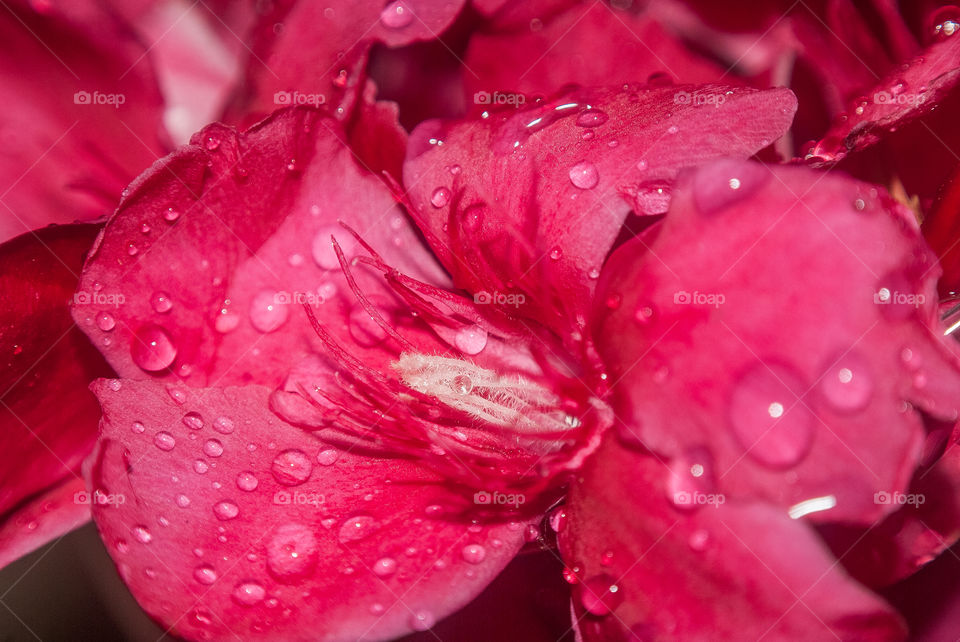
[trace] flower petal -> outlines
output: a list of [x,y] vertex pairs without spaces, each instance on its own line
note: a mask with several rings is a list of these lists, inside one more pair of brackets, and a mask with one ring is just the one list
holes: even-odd
[[877,188],[848,178],[797,168],[767,168],[754,163],[720,161],[689,174],[662,223],[621,247],[609,261],[599,294],[593,335],[613,383],[614,407],[623,422],[620,437],[676,461],[679,467],[701,466],[697,480],[686,471],[677,478],[679,486],[707,484],[735,497],[759,497],[814,520],[870,524],[895,508],[876,499],[876,493],[905,492],[922,455],[924,418],[956,421],[960,386],[956,345],[945,339],[938,318],[935,259],[923,243],[913,215]]
[[102,439],[90,465],[91,490],[98,498],[93,515],[121,574],[146,612],[178,635],[191,639],[239,636],[245,639],[325,640],[382,639],[425,628],[468,602],[505,566],[523,544],[522,523],[476,521],[444,512],[455,497],[434,474],[404,460],[371,458],[328,447],[312,436],[277,419],[267,409],[268,388],[188,389],[178,404],[160,382],[124,381],[119,388],[104,380],[94,386],[104,410]]
[[0,60],[1,93],[12,98],[6,102],[0,121],[3,133],[3,152],[0,156],[0,176],[4,207],[0,212],[0,242],[46,224],[101,219],[112,211],[125,184],[167,147],[162,127],[162,99],[144,49],[126,25],[95,2],[43,3],[43,13],[24,2],[15,2],[0,14],[0,37],[11,54]]
[[[138,179],[105,230],[85,269],[80,289],[124,302],[114,313],[116,326],[105,329],[93,322],[101,309],[93,303],[74,306],[74,317],[123,377],[155,377],[201,385],[208,381],[278,385],[291,365],[312,352],[316,339],[302,311],[302,303],[313,304],[335,334],[370,359],[383,360],[376,336],[366,337],[361,326],[374,326],[354,301],[329,238],[336,235],[348,260],[365,251],[337,221],[351,224],[367,242],[405,273],[441,284],[442,275],[383,183],[358,169],[335,121],[311,110],[293,109],[280,112],[242,135],[223,125],[212,125],[194,136],[194,142],[162,160]],[[360,266],[355,271],[367,290],[386,291],[381,277]]]
[[638,215],[663,213],[678,169],[721,156],[748,156],[774,141],[788,128],[796,106],[792,93],[783,89],[760,91],[715,85],[650,88],[581,90],[518,112],[494,112],[489,118],[448,123],[426,121],[412,135],[404,170],[404,183],[412,201],[412,214],[458,286],[497,304],[512,314],[535,319],[569,339],[581,330],[595,279],[631,207]]
[[78,509],[69,501],[60,501],[57,488],[64,488],[64,500],[71,492],[69,484],[79,478],[80,464],[94,446],[100,410],[87,387],[91,379],[112,374],[110,368],[71,321],[67,305],[76,283],[84,254],[98,231],[94,225],[74,225],[47,228],[18,237],[0,246],[0,336],[4,337],[0,354],[0,424],[0,514],[3,520],[0,566],[79,524]]
[[578,577],[573,600],[579,630],[584,640],[631,639],[834,639],[897,640],[904,636],[903,625],[896,613],[878,598],[850,579],[811,529],[773,506],[727,500],[680,512],[666,500],[671,472],[654,457],[630,451],[609,438],[580,473],[569,497],[566,524],[559,536],[565,561]]

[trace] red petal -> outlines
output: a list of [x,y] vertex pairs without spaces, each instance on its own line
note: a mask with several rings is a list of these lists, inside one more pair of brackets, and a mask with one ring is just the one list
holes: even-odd
[[673,509],[665,498],[668,488],[668,470],[653,457],[630,452],[609,439],[580,473],[569,498],[566,524],[559,537],[567,568],[575,569],[574,606],[580,632],[585,640],[644,639],[714,640],[719,639],[855,639],[892,640],[904,637],[903,625],[893,610],[848,577],[811,528],[768,505],[731,500],[684,511]]
[[56,7],[44,2],[46,14],[25,6],[6,6],[0,15],[0,38],[11,53],[0,61],[3,94],[12,98],[5,103],[2,119],[4,152],[0,158],[4,208],[0,212],[0,241],[53,222],[65,223],[103,218],[114,209],[121,190],[139,170],[151,163],[165,148],[161,119],[162,100],[142,45],[122,22],[94,2],[58,3]]
[[721,156],[748,156],[771,143],[788,128],[797,103],[787,89],[759,91],[722,86],[681,86],[617,91],[600,89],[580,91],[520,112],[498,112],[485,119],[443,124],[430,120],[413,132],[403,179],[412,199],[413,215],[457,285],[473,293],[487,293],[492,302],[517,315],[538,320],[568,338],[581,327],[596,277],[630,209],[643,214],[663,213],[678,169]]
[[[5,522],[1,538],[5,541],[0,566],[76,525],[76,507],[61,501],[53,512],[43,506],[57,499],[56,488],[79,478],[80,463],[94,446],[99,412],[95,399],[86,387],[93,378],[111,375],[111,370],[70,319],[67,304],[75,286],[84,255],[97,231],[96,225],[50,227],[14,239],[0,246],[0,361],[0,449],[3,459],[0,469],[0,515]],[[40,526],[24,527],[37,519]]]
[[320,4],[304,1],[286,0],[273,4],[271,10],[261,15],[253,32],[253,43],[247,69],[245,91],[233,109],[234,117],[263,115],[279,107],[301,104],[338,104],[344,87],[355,83],[359,75],[353,72],[354,65],[365,58],[371,45],[377,42],[395,46],[436,38],[452,22],[463,6],[464,0],[450,2],[434,0],[396,0],[391,2],[342,0]]
[[[311,110],[284,110],[243,134],[216,124],[195,135],[193,144],[176,151],[139,178],[105,230],[103,238],[86,266],[80,290],[89,295],[89,304],[74,306],[74,317],[123,377],[157,376],[174,382],[186,376],[190,385],[202,385],[207,381],[279,384],[289,368],[312,350],[316,340],[300,304],[311,303],[345,345],[355,345],[359,356],[376,361],[385,358],[376,340],[358,341],[349,323],[373,325],[361,315],[344,278],[329,240],[335,234],[348,259],[365,252],[336,221],[349,223],[399,270],[435,283],[443,278],[383,184],[356,167],[338,124]],[[103,302],[112,298],[124,303],[113,312],[116,326],[105,329],[95,323]],[[385,292],[383,280],[360,266],[357,277],[368,292]]]
[[30,502],[6,514],[0,527],[0,568],[37,549],[47,543],[89,522],[91,517],[89,499],[90,495],[85,490],[85,483],[81,476],[70,476],[57,485],[39,495],[33,497]]
[[497,575],[523,544],[523,524],[461,521],[444,510],[457,497],[432,473],[403,460],[370,458],[330,448],[306,433],[280,421],[267,410],[268,389],[261,387],[189,390],[178,404],[158,382],[123,381],[118,391],[109,381],[95,386],[104,408],[103,436],[90,468],[95,520],[121,574],[145,610],[175,634],[191,639],[218,638],[309,640],[385,639],[427,626],[464,605]]
[[807,155],[810,160],[832,162],[842,159],[848,152],[864,148],[877,142],[882,135],[893,131],[934,108],[957,83],[960,78],[960,38],[952,37],[927,47],[918,57],[896,69],[881,80],[859,100],[855,101],[850,114],[841,118]]
[[699,480],[684,473],[676,483],[696,487],[711,480],[723,492],[736,497],[760,497],[802,514],[816,507],[811,519],[869,524],[895,508],[874,500],[877,492],[904,492],[921,458],[923,423],[913,405],[942,420],[955,421],[960,387],[956,346],[944,340],[937,316],[936,262],[921,240],[914,217],[878,188],[843,177],[794,168],[766,168],[757,164],[723,160],[689,175],[662,224],[618,249],[606,267],[594,333],[600,355],[609,366],[616,409],[624,423],[621,436],[676,461],[704,466]]
[[478,91],[495,92],[521,92],[530,102],[536,94],[549,95],[565,85],[573,83],[589,86],[601,84],[616,85],[625,82],[645,81],[655,72],[665,82],[675,81],[689,83],[716,81],[724,75],[724,69],[686,47],[648,15],[614,9],[603,2],[572,7],[537,30],[527,29],[516,32],[480,33],[471,38],[465,61],[466,67],[475,73],[465,74],[469,97],[474,97]]

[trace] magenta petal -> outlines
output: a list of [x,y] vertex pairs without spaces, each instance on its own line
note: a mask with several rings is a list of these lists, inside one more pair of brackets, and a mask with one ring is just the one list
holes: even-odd
[[[192,144],[163,159],[139,178],[104,231],[102,239],[86,265],[80,291],[89,295],[74,306],[73,316],[123,377],[156,377],[202,387],[206,382],[280,384],[290,366],[318,347],[301,305],[312,304],[338,337],[372,359],[381,358],[378,343],[350,330],[351,317],[359,324],[375,325],[360,315],[329,238],[336,236],[347,259],[366,252],[337,221],[348,223],[394,266],[410,275],[439,284],[443,277],[382,181],[357,167],[337,122],[311,110],[293,109],[280,112],[242,134],[222,125],[212,125],[194,136]],[[362,266],[355,269],[368,295],[387,290],[381,279]],[[113,327],[101,327],[95,321],[108,301],[117,301]]]
[[559,536],[564,559],[575,578],[573,605],[578,629],[584,640],[639,639],[715,640],[720,639],[845,639],[895,640],[904,638],[903,625],[894,611],[877,597],[850,579],[812,530],[775,507],[756,503],[744,503],[710,493],[711,503],[679,511],[667,501],[668,470],[656,458],[630,451],[609,439],[578,475],[566,509],[567,521]]
[[264,640],[383,639],[426,628],[468,602],[505,566],[523,544],[523,524],[455,521],[444,510],[455,497],[432,473],[404,460],[368,458],[329,447],[305,432],[280,421],[267,410],[268,389],[261,387],[189,390],[176,402],[159,382],[98,382],[97,386],[104,413],[102,439],[89,467],[95,520],[124,580],[147,612],[175,634],[190,639],[238,637]]
[[412,202],[413,215],[457,285],[516,315],[539,320],[569,339],[580,330],[598,274],[630,208],[639,214],[664,213],[678,169],[722,156],[747,157],[777,139],[789,126],[797,103],[788,89],[760,91],[718,85],[620,89],[582,90],[524,110],[495,111],[487,118],[443,124],[430,120],[412,133],[403,178]]
[[593,337],[609,371],[615,408],[622,421],[621,438],[662,456],[702,467],[703,479],[686,478],[686,484],[712,479],[719,491],[735,497],[764,498],[811,520],[870,524],[896,508],[875,498],[877,493],[905,492],[920,459],[925,436],[920,412],[942,421],[955,421],[960,398],[957,347],[945,339],[937,317],[936,260],[923,243],[912,213],[895,203],[880,188],[807,169],[758,166],[725,161],[693,171],[674,196],[668,216],[647,234],[625,244],[609,259],[599,293]]
[[141,170],[166,149],[162,125],[162,99],[145,51],[127,25],[97,3],[81,1],[69,3],[42,3],[44,14],[21,1],[0,11],[0,36],[9,54],[0,59],[0,86],[7,99],[0,122],[3,133],[3,152],[0,156],[0,186],[4,207],[0,209],[0,242],[46,224],[103,219],[114,209],[122,188]]
[[0,454],[0,514],[1,566],[77,525],[90,515],[87,507],[72,505],[70,484],[80,479],[80,464],[95,444],[99,414],[96,400],[86,387],[93,378],[112,375],[111,370],[70,319],[68,306],[85,253],[98,231],[93,225],[48,227],[0,244],[0,364]]
[[861,149],[877,142],[883,134],[893,131],[934,108],[957,83],[960,78],[960,38],[951,37],[931,45],[916,58],[893,71],[868,90],[863,98],[856,101],[850,113],[839,119],[827,134],[808,154],[810,160],[831,162],[842,159],[848,152]]

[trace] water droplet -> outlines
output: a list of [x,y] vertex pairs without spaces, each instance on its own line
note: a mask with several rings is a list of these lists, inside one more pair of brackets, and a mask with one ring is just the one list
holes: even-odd
[[528,524],[524,529],[524,540],[527,542],[533,542],[538,540],[540,536],[540,532],[537,526],[532,524]]
[[198,474],[203,474],[207,473],[209,469],[209,466],[204,460],[198,459],[194,461],[193,467],[194,471]]
[[450,192],[448,188],[444,187],[438,187],[433,192],[430,199],[431,204],[436,208],[441,208],[447,205],[450,199]]
[[926,301],[925,295],[916,293],[908,278],[900,271],[894,270],[881,279],[873,296],[873,301],[878,307],[882,315],[893,322],[907,319],[917,314],[918,310]]
[[347,543],[359,540],[368,536],[380,528],[380,524],[372,516],[361,515],[348,518],[341,527],[338,535],[340,543]]
[[174,207],[169,207],[164,213],[164,217],[166,221],[170,222],[174,222],[180,217],[180,213]]
[[714,496],[714,480],[713,461],[709,452],[704,448],[692,448],[670,460],[668,477],[666,486],[667,498],[676,508],[683,510],[692,510],[707,504]]
[[562,573],[564,580],[569,584],[574,585],[579,583],[579,578],[577,574],[581,571],[577,565],[572,568],[568,567],[564,567]]
[[228,333],[237,328],[240,322],[240,316],[229,311],[226,306],[221,308],[214,321],[214,326],[217,332],[224,334]]
[[573,166],[569,171],[569,177],[572,184],[579,189],[590,189],[596,186],[599,181],[599,174],[596,166],[588,161],[581,161]]
[[252,606],[262,601],[266,597],[266,592],[262,585],[253,581],[246,581],[236,586],[232,595],[236,602],[244,606]]
[[136,434],[141,434],[145,431],[145,427],[143,423],[138,421],[134,421],[131,426],[131,431]]
[[712,214],[721,211],[733,203],[750,195],[763,186],[770,178],[771,172],[760,164],[737,160],[721,160],[700,168],[694,176],[693,183],[694,201],[699,210],[705,214]]
[[930,18],[930,22],[932,26],[931,31],[935,40],[944,40],[952,36],[960,30],[960,9],[954,5],[946,5],[933,12]]
[[373,566],[373,573],[380,577],[387,577],[393,575],[397,569],[397,561],[387,556],[376,561]]
[[149,372],[157,372],[170,366],[176,357],[177,349],[172,339],[165,329],[155,324],[149,324],[140,328],[133,337],[131,344],[131,355],[134,362],[142,369]]
[[218,576],[214,568],[209,565],[201,565],[194,569],[193,578],[199,583],[205,585],[211,585],[216,581]]
[[191,501],[188,496],[181,494],[177,496],[175,501],[180,508],[186,508],[190,505]]
[[688,543],[691,549],[698,552],[705,550],[709,540],[709,533],[705,530],[698,530],[689,535]]
[[470,355],[477,355],[485,348],[488,338],[488,334],[485,329],[476,325],[461,328],[455,335],[455,344],[458,349],[465,354]]
[[565,527],[567,520],[567,516],[563,508],[556,508],[550,515],[548,519],[551,529],[556,533],[562,533]]
[[238,505],[230,501],[225,500],[217,503],[213,509],[215,515],[219,520],[224,521],[230,520],[236,518],[239,513],[239,509]]
[[208,135],[205,140],[205,146],[207,150],[212,151],[216,150],[221,144],[220,138],[212,135]]
[[252,299],[249,310],[249,315],[251,323],[255,329],[262,333],[270,333],[276,331],[287,321],[289,314],[289,306],[281,301],[277,292],[273,290],[262,290]]
[[250,471],[243,471],[237,475],[236,482],[237,487],[243,491],[250,492],[256,489],[259,483],[258,478]]
[[601,110],[593,108],[588,108],[579,114],[576,121],[576,125],[583,127],[595,127],[604,124],[609,118],[607,114]]
[[409,26],[412,22],[414,18],[414,14],[403,0],[396,0],[387,5],[382,11],[380,15],[380,19],[384,26],[393,29],[400,29]]
[[429,610],[417,610],[410,616],[410,625],[413,630],[418,631],[427,631],[435,625],[436,621],[435,616]]
[[168,312],[172,309],[173,305],[170,295],[162,291],[158,291],[153,294],[151,298],[151,304],[155,312],[163,314]]
[[613,577],[607,574],[601,574],[587,579],[581,584],[580,599],[583,608],[593,615],[602,616],[608,615],[622,603],[624,599],[622,590]]
[[814,418],[811,412],[800,400],[807,389],[801,376],[792,369],[783,365],[757,363],[738,382],[733,393],[729,409],[729,423],[735,435],[748,454],[759,462],[771,467],[789,467],[795,465],[806,456],[813,439]]
[[136,540],[143,544],[148,544],[152,542],[153,538],[149,530],[144,525],[136,525],[131,530]]
[[157,448],[164,451],[171,451],[175,446],[176,442],[174,437],[169,432],[162,431],[155,434],[154,442]]
[[869,365],[862,356],[852,351],[843,355],[830,366],[819,382],[820,390],[826,402],[836,410],[844,412],[852,412],[863,409],[869,402],[873,391],[873,384]]
[[309,527],[298,523],[289,523],[278,527],[266,546],[266,557],[267,567],[272,576],[282,582],[287,582],[304,577],[312,571],[317,562],[318,546],[316,538]]
[[96,318],[96,324],[99,329],[105,332],[112,331],[116,325],[114,317],[107,312],[100,312]]
[[230,434],[235,430],[235,425],[233,421],[227,417],[221,416],[215,419],[213,423],[213,430],[222,434]]
[[296,449],[288,449],[278,454],[273,461],[271,471],[277,482],[286,486],[294,486],[302,484],[310,478],[313,469],[313,465],[309,458],[303,451]]
[[317,461],[320,465],[327,466],[333,465],[339,457],[339,452],[335,449],[326,449],[319,452],[317,456]]
[[465,561],[472,564],[479,564],[486,558],[486,550],[482,545],[476,544],[468,544],[462,550],[462,556]]
[[473,388],[473,383],[471,378],[466,375],[456,375],[451,382],[452,388],[456,393],[463,395],[469,394]]
[[203,451],[207,456],[215,458],[219,457],[223,454],[224,448],[222,442],[217,439],[208,439],[203,446]]
[[199,413],[191,411],[185,414],[182,419],[183,424],[192,430],[201,430],[204,426],[204,422],[202,417]]
[[563,255],[562,249],[558,246],[554,246],[550,251],[548,255],[550,259],[555,261],[561,259]]
[[351,259],[357,250],[357,243],[353,236],[339,226],[322,226],[318,230],[313,240],[311,248],[313,258],[318,266],[326,270],[340,269],[340,264],[330,238],[335,237],[346,259]]

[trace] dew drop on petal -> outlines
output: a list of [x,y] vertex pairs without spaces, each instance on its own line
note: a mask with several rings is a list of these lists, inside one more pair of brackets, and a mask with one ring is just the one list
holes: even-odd
[[164,451],[171,451],[175,446],[176,442],[174,437],[168,432],[162,431],[155,434],[154,442],[157,448]]
[[831,364],[819,382],[820,391],[828,404],[836,410],[843,412],[852,412],[863,409],[869,402],[873,391],[873,381],[870,367],[864,358],[856,352],[852,351],[845,354]]
[[217,574],[214,568],[209,565],[200,565],[194,569],[193,578],[199,583],[205,585],[212,585],[217,579]]
[[379,529],[380,525],[373,517],[365,515],[359,515],[347,519],[340,528],[338,536],[341,543],[347,543],[359,540],[368,536]]
[[151,543],[153,538],[152,535],[146,526],[138,525],[130,529],[136,540],[143,544],[147,544]]
[[732,431],[749,456],[770,467],[778,468],[794,466],[805,457],[813,440],[814,418],[811,411],[800,401],[807,388],[803,384],[803,379],[791,368],[782,365],[757,363],[737,383],[730,402],[728,418]]
[[413,22],[414,16],[408,5],[402,0],[395,0],[387,5],[382,11],[380,15],[380,19],[384,26],[393,29],[400,29],[408,26]]
[[235,601],[244,606],[253,606],[262,601],[266,595],[266,591],[262,585],[253,581],[248,581],[237,585],[232,594]]
[[223,444],[217,439],[208,439],[203,446],[203,451],[207,456],[215,458],[222,456],[224,449]]
[[287,321],[289,314],[289,306],[282,302],[277,292],[273,290],[261,290],[253,299],[250,304],[249,313],[251,323],[255,329],[262,333],[270,333],[276,331]]
[[607,114],[601,110],[593,108],[589,108],[580,113],[577,118],[576,123],[578,126],[585,127],[595,127],[604,124],[609,118]]
[[432,192],[430,200],[431,204],[436,208],[442,208],[448,204],[450,197],[450,192],[448,188],[444,187],[438,187]]
[[236,484],[239,489],[248,492],[254,491],[259,486],[259,480],[252,471],[243,471],[238,474],[236,478]]
[[622,588],[618,585],[613,577],[607,574],[602,574],[588,578],[582,582],[580,593],[580,599],[582,607],[593,615],[602,616],[607,615],[617,608],[624,600]]
[[693,195],[696,206],[703,214],[711,214],[721,211],[737,201],[745,198],[759,189],[770,179],[771,172],[760,164],[737,160],[720,160],[698,169],[693,179]]
[[303,577],[311,572],[316,565],[318,553],[318,546],[316,538],[310,528],[302,524],[296,523],[289,523],[277,527],[266,546],[266,557],[267,567],[272,576],[280,581],[286,582]]
[[107,312],[100,312],[96,318],[96,324],[99,329],[105,332],[112,331],[116,325],[116,322],[113,316]]
[[455,344],[458,349],[465,354],[470,355],[477,355],[485,348],[488,338],[488,332],[483,328],[476,325],[464,327],[457,331],[455,337]]
[[462,550],[462,556],[465,561],[472,564],[479,564],[486,558],[486,550],[482,545],[476,544],[468,544]]
[[172,339],[166,330],[156,324],[149,324],[142,327],[134,334],[131,344],[131,355],[134,362],[142,369],[149,372],[157,372],[170,366],[176,357],[177,349]]
[[196,412],[192,411],[185,414],[182,419],[183,424],[192,430],[201,430],[204,426],[204,422],[202,416]]
[[181,508],[186,508],[190,505],[191,501],[188,496],[181,494],[176,497],[176,504]]
[[131,431],[136,434],[141,434],[145,432],[145,427],[143,423],[138,421],[134,421],[131,426]]
[[433,627],[436,622],[435,616],[429,610],[416,610],[410,617],[410,625],[413,630],[418,631],[426,631]]
[[550,259],[556,261],[562,258],[563,254],[562,249],[558,246],[554,246],[550,251],[548,255]]
[[162,291],[158,291],[153,294],[151,298],[151,304],[155,312],[163,314],[163,313],[167,313],[172,309],[173,305],[170,295]]
[[473,383],[471,378],[466,375],[456,375],[451,382],[453,391],[459,394],[465,395],[470,393],[473,388]]
[[303,451],[296,449],[289,449],[279,453],[275,458],[271,466],[271,472],[278,483],[287,486],[294,486],[302,484],[310,478],[313,469],[313,465],[310,459]]
[[224,307],[220,311],[216,316],[214,323],[215,330],[222,334],[226,334],[236,329],[240,322],[240,316]]
[[565,510],[562,508],[557,508],[549,516],[548,521],[551,528],[555,533],[562,533],[565,527],[567,520],[567,516]]
[[387,577],[393,575],[397,569],[397,563],[395,559],[389,557],[385,557],[376,561],[373,566],[373,573],[380,577]]
[[572,184],[579,189],[590,189],[596,186],[599,181],[599,173],[595,165],[587,161],[581,161],[569,169],[569,177]]
[[194,471],[198,474],[203,474],[207,473],[209,469],[209,465],[202,459],[198,459],[194,461],[193,467]]
[[215,419],[213,423],[213,430],[222,434],[230,434],[235,430],[235,425],[233,421],[227,417],[221,416]]
[[339,452],[335,449],[324,449],[317,454],[317,461],[320,465],[327,466],[333,465],[339,457]]
[[226,500],[217,503],[213,509],[215,516],[222,521],[227,521],[236,518],[239,514],[239,507],[234,503]]
[[350,260],[357,250],[358,245],[356,239],[340,226],[329,225],[320,227],[314,237],[311,249],[313,258],[318,266],[326,270],[336,270],[340,268],[340,263],[330,237],[335,237],[346,259]]

